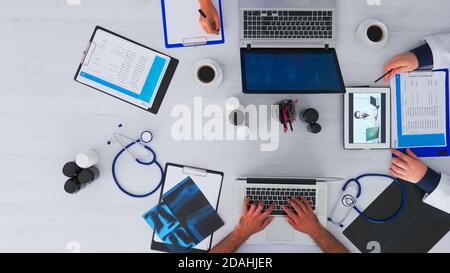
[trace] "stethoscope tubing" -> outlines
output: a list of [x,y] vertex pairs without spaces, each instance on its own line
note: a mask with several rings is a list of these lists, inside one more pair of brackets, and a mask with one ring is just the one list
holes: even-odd
[[[164,171],[162,167],[156,158],[156,154],[151,148],[147,146],[142,144],[140,139],[138,140],[134,140],[129,144],[125,146],[122,146],[122,148],[114,158],[112,164],[112,173],[113,179],[117,187],[125,194],[131,197],[136,198],[144,198],[149,196],[156,192],[161,186],[165,178]],[[158,168],[161,174],[161,178],[158,184],[154,189],[147,193],[143,194],[138,194],[132,193],[126,190],[120,183],[117,177],[116,172],[116,164],[119,157],[126,151],[131,154],[139,164],[145,165],[149,166],[155,164]],[[130,153],[129,149],[136,144],[140,145],[152,153],[153,157],[152,162],[143,162],[141,161],[131,153]],[[127,136],[124,137],[128,138]]]
[[[356,178],[350,179],[345,183],[341,190],[343,193],[348,188],[351,183],[355,184],[357,188],[357,192],[356,197],[352,206],[353,209],[367,221],[373,223],[378,224],[382,224],[387,223],[393,220],[399,216],[403,211],[405,209],[406,205],[407,192],[405,186],[396,178],[389,175],[381,174],[369,173],[361,175]],[[385,178],[392,179],[395,184],[400,188],[402,194],[402,198],[400,206],[392,215],[383,219],[376,219],[369,216],[359,209],[356,204],[358,199],[362,193],[362,188],[360,180],[367,177],[381,177]],[[343,218],[342,221],[337,222],[333,222],[331,217],[327,219],[330,220],[329,221],[339,225],[339,226],[343,227],[343,223],[349,214],[351,210],[349,210]],[[341,200],[338,200],[338,202],[333,210],[332,214],[333,216],[335,211],[337,206]],[[344,197],[342,196],[339,198],[341,199]]]

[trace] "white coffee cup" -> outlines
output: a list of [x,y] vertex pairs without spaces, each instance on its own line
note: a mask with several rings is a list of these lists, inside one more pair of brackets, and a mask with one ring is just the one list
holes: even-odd
[[356,40],[359,45],[367,49],[374,50],[379,50],[385,47],[389,39],[389,31],[387,27],[384,23],[377,19],[370,19],[361,23],[358,27],[356,31]]
[[222,81],[223,77],[223,73],[222,69],[219,64],[215,61],[210,59],[206,59],[198,62],[194,65],[193,73],[193,77],[194,81],[199,87],[207,89],[215,89],[219,87]]

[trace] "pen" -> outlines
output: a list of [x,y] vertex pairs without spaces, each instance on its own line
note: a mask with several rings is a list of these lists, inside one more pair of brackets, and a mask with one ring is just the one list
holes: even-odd
[[[203,11],[204,10],[200,9],[198,10],[200,14],[204,19],[208,19],[206,15]],[[211,21],[208,23],[212,24],[212,26],[215,30],[216,28],[215,23]]]
[[206,19],[207,19],[207,17],[205,13],[200,9],[198,10],[200,14],[200,15]]
[[379,81],[389,74],[392,73],[393,69],[391,69],[391,70],[387,72],[382,76],[376,80],[375,79],[375,83],[379,82]]
[[290,107],[289,107],[287,112],[290,128],[293,133],[292,118],[290,112],[290,108],[289,110]]

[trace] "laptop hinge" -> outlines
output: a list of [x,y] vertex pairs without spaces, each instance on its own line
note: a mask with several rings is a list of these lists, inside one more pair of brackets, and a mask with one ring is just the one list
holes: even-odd
[[329,44],[325,44],[325,50],[329,50]]
[[247,50],[251,50],[251,44],[247,44]]

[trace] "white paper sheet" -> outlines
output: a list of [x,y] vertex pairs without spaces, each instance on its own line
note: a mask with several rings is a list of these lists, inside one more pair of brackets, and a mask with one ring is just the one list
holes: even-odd
[[[221,24],[219,35],[205,33],[199,22],[200,15],[198,11],[200,7],[198,0],[164,0],[167,36],[168,44],[170,45],[179,44],[190,45],[188,44],[202,43],[214,41],[223,41],[223,33],[222,31],[223,27]],[[219,13],[219,17],[221,18],[222,14],[220,14],[219,5],[219,0],[212,0],[213,5],[215,6]]]
[[[447,120],[446,111],[446,73],[438,72],[433,73],[429,72],[416,72],[414,73],[404,73],[395,77],[392,81],[393,91],[393,100],[392,109],[394,124],[393,136],[395,141],[395,148],[445,146],[447,137],[446,131],[446,124]],[[444,140],[437,144],[437,135],[444,135]],[[402,146],[401,142],[409,144]],[[400,86],[400,92],[397,90]]]

